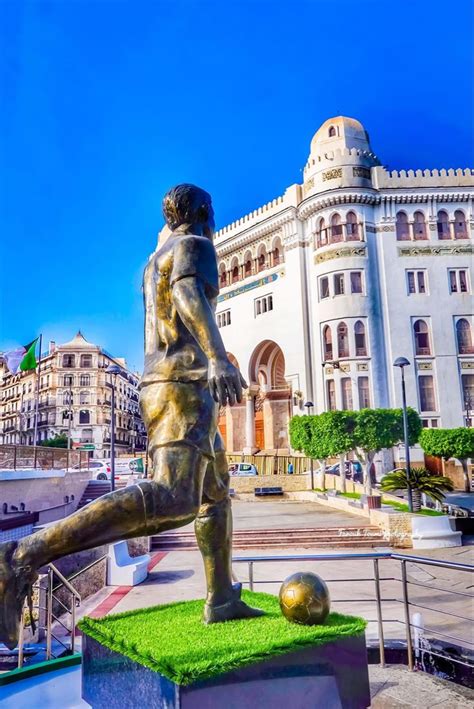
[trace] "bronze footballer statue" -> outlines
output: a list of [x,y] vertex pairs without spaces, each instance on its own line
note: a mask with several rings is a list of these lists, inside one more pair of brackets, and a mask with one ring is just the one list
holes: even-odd
[[243,388],[247,386],[239,371],[228,359],[215,319],[215,308],[218,291],[218,275],[215,249],[213,245],[214,216],[210,195],[195,185],[182,184],[169,191],[163,201],[163,212],[171,233],[166,242],[151,256],[144,274],[145,336],[145,367],[140,386],[140,407],[148,434],[152,471],[151,478],[105,495],[68,517],[47,528],[17,541],[0,544],[0,641],[12,648],[17,646],[21,616],[26,598],[31,599],[31,589],[39,568],[65,555],[124,539],[151,535],[185,525],[194,520],[196,537],[204,562],[207,586],[204,621],[210,623],[261,616],[262,611],[250,607],[240,599],[241,586],[232,583],[231,562],[232,520],[227,463],[223,442],[217,427],[218,407],[241,401]]

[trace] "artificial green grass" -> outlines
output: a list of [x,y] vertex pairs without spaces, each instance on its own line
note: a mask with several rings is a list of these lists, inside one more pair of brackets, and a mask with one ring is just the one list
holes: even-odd
[[242,597],[248,603],[265,611],[266,615],[258,618],[207,625],[202,623],[203,600],[174,603],[112,615],[99,619],[83,618],[79,624],[82,631],[110,649],[121,653],[142,665],[160,673],[177,684],[184,685],[216,676],[234,669],[303,648],[323,644],[342,637],[362,634],[367,622],[361,618],[331,613],[323,625],[307,626],[290,623],[281,614],[278,598],[269,594],[244,591]]

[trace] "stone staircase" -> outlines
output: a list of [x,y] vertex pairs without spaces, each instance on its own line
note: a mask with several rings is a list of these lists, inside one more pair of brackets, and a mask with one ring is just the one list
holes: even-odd
[[[233,534],[233,549],[248,550],[261,550],[267,548],[306,548],[310,549],[319,548],[373,548],[387,545],[380,529],[375,526],[356,526],[325,528],[271,529],[247,530],[235,530]],[[178,531],[176,532],[167,532],[151,537],[151,551],[198,550],[195,536],[193,531]]]
[[78,504],[77,509],[80,509],[90,502],[107,493],[111,491],[111,485],[110,481],[94,480],[89,481],[85,490]]

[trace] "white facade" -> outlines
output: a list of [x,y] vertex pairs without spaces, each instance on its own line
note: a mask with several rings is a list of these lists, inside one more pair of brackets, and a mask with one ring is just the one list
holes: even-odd
[[357,120],[339,117],[326,121],[313,138],[302,185],[293,185],[279,198],[217,232],[216,238],[221,284],[217,317],[227,350],[234,356],[250,385],[246,405],[222,413],[220,424],[229,450],[288,449],[287,423],[290,416],[304,410],[304,402],[313,401],[316,413],[330,408],[397,407],[401,405],[400,373],[392,364],[401,355],[412,363],[406,371],[408,404],[416,408],[427,426],[452,427],[464,425],[474,405],[474,361],[472,279],[472,258],[474,170],[387,171],[372,152],[366,131]]

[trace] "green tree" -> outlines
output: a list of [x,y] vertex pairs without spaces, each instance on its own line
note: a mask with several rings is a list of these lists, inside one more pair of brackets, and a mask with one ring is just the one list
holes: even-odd
[[424,493],[435,501],[442,502],[444,499],[444,492],[453,490],[453,483],[449,478],[437,475],[432,475],[429,471],[422,467],[414,467],[410,469],[408,480],[404,469],[395,470],[384,477],[381,482],[381,487],[382,491],[387,492],[410,489],[412,490],[413,508],[414,513],[421,511],[421,494]]
[[62,448],[67,449],[67,434],[57,434],[52,438],[43,440],[38,444],[41,446],[58,448]]
[[[345,454],[352,449],[352,432],[353,424],[351,416],[352,412],[340,411],[330,411],[317,415],[293,417],[290,421],[290,445],[297,450],[302,451],[309,457],[317,460],[320,466],[320,485],[324,490],[325,484],[325,473],[328,458]],[[344,465],[341,464],[342,471],[341,476],[342,489],[345,490],[345,484]]]
[[[353,432],[353,446],[364,471],[365,494],[371,495],[371,481],[370,470],[376,453],[384,449],[390,449],[404,439],[403,416],[403,409],[364,409],[352,413],[354,421]],[[418,441],[422,427],[420,417],[416,411],[409,408],[407,412],[409,445],[413,445]]]
[[468,469],[468,459],[474,457],[474,429],[461,427],[453,429],[436,429],[430,428],[423,429],[420,438],[420,443],[424,452],[428,455],[440,457],[444,459],[454,458],[460,460],[463,470],[465,491],[470,492],[470,485]]

